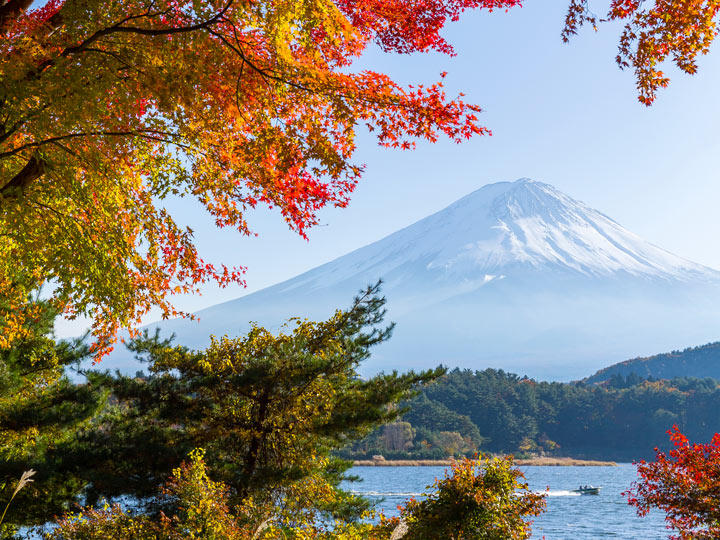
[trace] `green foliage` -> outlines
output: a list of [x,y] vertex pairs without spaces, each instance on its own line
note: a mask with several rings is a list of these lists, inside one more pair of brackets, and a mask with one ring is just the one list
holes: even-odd
[[87,347],[80,341],[58,343],[53,338],[53,322],[57,312],[46,302],[32,300],[28,302],[28,311],[35,313],[35,318],[26,322],[24,329],[8,347],[0,350],[0,500],[8,501],[23,471],[36,470],[34,482],[18,493],[4,518],[0,533],[9,534],[19,526],[40,524],[67,510],[82,492],[87,483],[83,469],[84,458],[77,434],[90,427],[92,421],[106,400],[106,393],[92,377],[81,384],[74,383],[65,374],[65,370],[88,356]]
[[47,540],[188,540],[231,540],[250,539],[253,533],[244,517],[230,512],[227,500],[228,487],[219,482],[214,482],[208,477],[202,449],[191,452],[188,461],[175,470],[163,492],[164,497],[173,499],[178,509],[177,514],[171,518],[163,516],[159,519],[148,514],[136,514],[117,505],[100,509],[89,508],[80,513],[68,514],[58,523],[58,527],[46,536]]
[[[525,490],[509,461],[488,461],[479,469],[468,462],[459,466],[424,503],[411,502],[400,520],[381,517],[379,523],[358,520],[368,503],[337,488],[349,465],[332,453],[374,430],[387,446],[406,450],[418,434],[407,421],[397,421],[406,409],[396,405],[445,372],[441,369],[421,373],[381,374],[363,381],[356,372],[372,346],[388,338],[393,327],[383,327],[384,300],[378,296],[379,285],[367,289],[349,308],[320,323],[293,319],[278,335],[258,326],[242,337],[214,339],[207,351],[192,351],[146,333],[129,345],[148,365],[149,375],[133,377],[88,372],[86,383],[72,383],[63,373],[63,368],[88,354],[81,344],[56,344],[50,337],[53,313],[49,310],[32,337],[3,353],[5,372],[0,421],[5,424],[2,470],[11,489],[19,467],[37,469],[37,482],[22,491],[8,512],[6,535],[19,525],[41,524],[83,495],[88,506],[81,514],[67,515],[49,535],[51,540],[138,539],[171,540],[200,539],[259,540],[263,538],[387,540],[404,526],[410,527],[407,538],[423,539],[437,533],[449,538],[496,538],[495,534],[516,535],[505,538],[525,538],[525,518],[541,508],[537,495],[514,493]],[[449,428],[425,433],[445,453],[461,454],[482,438],[467,417],[424,397],[425,413],[441,410]],[[128,494],[140,503],[134,510],[114,506],[96,507],[99,500]],[[460,501],[451,509],[449,500]]]
[[[403,404],[410,408],[401,419],[411,425],[415,436],[405,452],[389,452],[383,445],[382,430],[342,451],[342,456],[366,459],[377,453],[391,459],[441,459],[453,454],[470,454],[476,451],[513,454],[527,456],[540,454],[624,461],[651,457],[653,447],[666,445],[664,433],[674,423],[695,439],[709,439],[718,430],[717,411],[720,406],[720,383],[713,379],[678,378],[669,380],[644,380],[635,376],[616,376],[602,384],[539,382],[501,371],[489,369],[483,371],[453,370],[423,390],[421,395]],[[463,439],[465,445],[452,444],[452,439],[459,443],[458,436]]]
[[366,459],[379,454],[389,459],[443,459],[449,456],[463,455],[470,456],[476,453],[484,440],[475,424],[465,415],[450,409],[438,401],[428,399],[423,389],[423,393],[416,398],[404,404],[408,409],[402,416],[405,426],[404,432],[406,435],[402,447],[389,444],[387,426],[380,428],[364,439],[353,444],[339,452],[341,456],[354,459]]
[[252,500],[234,508],[230,503],[232,489],[223,483],[210,480],[202,449],[190,452],[189,460],[176,469],[162,492],[164,497],[172,499],[178,511],[171,517],[162,516],[158,519],[143,513],[135,514],[118,506],[87,510],[66,516],[46,538],[50,540],[218,540],[387,540],[402,538],[409,540],[516,540],[530,537],[530,523],[527,519],[542,512],[545,504],[543,496],[529,491],[520,471],[513,468],[511,459],[474,461],[466,460],[454,467],[451,475],[436,483],[432,492],[422,502],[412,501],[402,511],[402,517],[389,519],[381,515],[378,522],[350,522],[341,520],[325,525],[313,520],[288,519],[280,507],[258,505]]
[[330,454],[398,416],[401,410],[390,406],[412,395],[415,389],[441,375],[441,370],[402,374],[381,374],[364,381],[355,371],[372,346],[388,338],[393,327],[382,327],[384,304],[376,286],[368,288],[347,311],[340,311],[324,322],[294,320],[276,335],[256,325],[245,337],[214,339],[206,351],[194,352],[146,334],[132,343],[130,347],[148,363],[149,377],[106,376],[118,404],[105,418],[101,427],[85,437],[88,452],[96,461],[89,501],[125,494],[149,498],[192,448],[204,447],[211,473],[230,488],[229,499],[235,505],[252,498],[256,503],[281,505],[290,513],[320,512],[335,516],[355,516],[366,507],[366,502],[349,494],[334,494],[349,465]]
[[600,383],[612,379],[619,381],[618,377],[632,377],[636,384],[641,379],[670,379],[678,377],[687,377],[700,378],[711,377],[720,380],[720,342],[713,342],[703,345],[651,356],[634,358],[615,364],[600,370],[586,380],[587,382]]
[[477,427],[468,416],[452,410],[439,401],[430,400],[424,393],[412,401],[412,405],[409,411],[403,415],[403,419],[415,426],[420,426],[432,433],[444,431],[456,432],[468,441],[468,445],[474,451],[484,440]]
[[435,482],[434,489],[422,501],[412,500],[403,511],[402,518],[407,527],[406,539],[411,540],[517,540],[531,538],[530,524],[525,518],[539,515],[545,508],[544,496],[530,491],[521,472],[512,467],[512,458],[498,459],[486,459],[476,462],[467,459],[454,466],[451,475]]

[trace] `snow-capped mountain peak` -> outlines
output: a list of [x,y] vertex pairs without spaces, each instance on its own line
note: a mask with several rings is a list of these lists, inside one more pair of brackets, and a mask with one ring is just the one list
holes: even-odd
[[441,364],[479,369],[492,366],[537,377],[565,380],[584,377],[600,367],[631,357],[717,340],[720,326],[720,273],[672,254],[643,240],[605,215],[543,183],[527,179],[486,185],[442,210],[380,240],[284,282],[197,313],[200,323],[177,319],[158,324],[165,333],[175,332],[180,342],[196,349],[208,345],[209,335],[236,334],[246,331],[251,320],[275,330],[292,315],[321,320],[349,303],[355,292],[380,278],[384,280],[383,294],[387,297],[388,319],[398,322],[392,340],[378,348],[364,369],[368,371],[430,367]]
[[341,281],[359,273],[402,279],[396,274],[411,275],[426,274],[424,278],[445,282],[459,279],[486,282],[489,276],[517,275],[528,271],[556,272],[560,270],[590,276],[630,275],[639,277],[687,280],[720,279],[720,273],[674,255],[645,241],[605,215],[566,195],[550,185],[524,178],[513,182],[502,182],[488,185],[462,198],[444,209],[376,242],[309,272],[296,284],[304,286],[317,279],[326,287],[330,281]]

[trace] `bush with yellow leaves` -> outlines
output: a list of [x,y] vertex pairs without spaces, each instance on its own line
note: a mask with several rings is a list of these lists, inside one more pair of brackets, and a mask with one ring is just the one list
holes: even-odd
[[163,495],[175,502],[176,512],[170,517],[164,514],[158,519],[147,514],[136,515],[118,505],[66,516],[48,536],[47,540],[351,540],[520,540],[530,538],[530,524],[525,518],[541,514],[544,508],[543,496],[531,492],[522,480],[522,473],[513,467],[511,458],[502,459],[464,460],[453,467],[451,474],[438,481],[423,501],[411,500],[398,517],[390,518],[368,514],[363,521],[329,523],[312,519],[298,520],[297,513],[284,511],[282,503],[274,507],[254,505],[251,500],[234,509],[229,508],[227,486],[208,477],[202,450],[194,450],[182,466],[174,470],[172,478],[163,490]]

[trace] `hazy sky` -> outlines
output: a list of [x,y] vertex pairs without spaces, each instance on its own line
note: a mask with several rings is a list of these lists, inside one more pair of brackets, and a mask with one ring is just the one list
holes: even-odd
[[[451,24],[443,34],[456,47],[457,57],[429,54],[410,56],[388,55],[372,49],[358,64],[358,68],[385,72],[402,83],[435,83],[441,71],[447,71],[447,94],[466,93],[466,100],[482,106],[481,122],[493,130],[493,137],[479,137],[458,146],[444,140],[434,145],[420,143],[415,151],[403,152],[378,148],[373,138],[364,133],[358,140],[357,162],[366,164],[366,171],[348,208],[323,211],[321,226],[311,230],[309,243],[288,230],[278,212],[256,211],[247,220],[260,236],[246,239],[229,230],[220,231],[190,203],[176,206],[175,213],[183,213],[196,233],[197,244],[206,260],[247,266],[247,289],[206,287],[202,296],[177,298],[178,307],[192,311],[251,292],[293,276],[378,239],[444,207],[464,195],[488,183],[528,177],[548,183],[599,210],[651,242],[681,256],[720,269],[720,214],[716,210],[720,194],[720,109],[717,105],[717,90],[720,86],[720,46],[701,60],[699,75],[690,77],[668,68],[672,82],[650,109],[638,103],[632,73],[620,71],[614,63],[619,27],[605,26],[596,34],[587,28],[567,46],[559,39],[566,8],[565,1],[526,0],[526,6],[506,13],[468,12],[460,22]],[[70,327],[62,327],[60,334],[74,333]]]

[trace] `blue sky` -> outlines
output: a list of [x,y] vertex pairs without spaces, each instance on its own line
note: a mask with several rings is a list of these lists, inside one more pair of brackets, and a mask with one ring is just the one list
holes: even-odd
[[[366,164],[366,171],[348,208],[322,211],[322,225],[310,231],[308,243],[289,231],[277,211],[254,211],[247,220],[260,236],[246,239],[229,230],[219,230],[189,202],[173,208],[194,228],[201,253],[211,261],[248,266],[246,289],[206,286],[202,296],[177,298],[177,307],[192,311],[240,296],[288,278],[376,240],[439,209],[487,183],[527,177],[546,182],[601,211],[654,244],[699,263],[720,268],[720,213],[716,211],[720,194],[720,110],[716,104],[720,78],[720,51],[701,58],[699,75],[689,77],[670,67],[671,84],[650,109],[638,103],[632,73],[620,71],[614,61],[620,27],[604,26],[597,34],[586,28],[566,46],[560,38],[566,7],[565,1],[547,2],[527,0],[525,7],[505,13],[470,12],[443,33],[456,49],[456,58],[433,54],[402,56],[371,50],[357,63],[357,68],[385,72],[402,83],[432,83],[446,70],[448,95],[464,91],[467,100],[482,106],[481,122],[495,133],[457,146],[444,140],[434,145],[420,143],[415,151],[405,152],[381,149],[367,133],[359,136],[357,162]],[[59,333],[74,333],[70,326]]]

